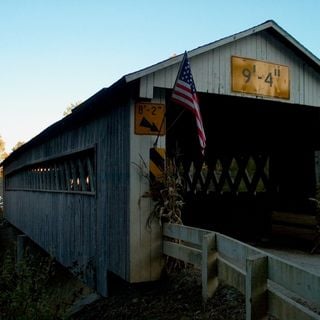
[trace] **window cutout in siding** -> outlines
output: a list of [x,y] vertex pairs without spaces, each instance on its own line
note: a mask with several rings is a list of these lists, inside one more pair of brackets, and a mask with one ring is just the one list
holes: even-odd
[[30,165],[6,175],[5,182],[6,190],[29,190],[61,192],[69,192],[94,194],[96,189],[95,184],[96,186],[95,176],[96,176],[94,148],[92,148],[80,152],[76,152],[68,155]]

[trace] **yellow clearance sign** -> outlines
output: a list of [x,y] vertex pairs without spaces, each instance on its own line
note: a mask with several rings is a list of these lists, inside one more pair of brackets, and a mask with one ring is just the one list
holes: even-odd
[[163,104],[151,103],[147,103],[149,102],[143,103],[140,102],[135,104],[135,134],[142,135],[165,135],[165,105]]
[[290,99],[290,90],[289,67],[287,66],[252,59],[232,56],[231,60],[232,80],[232,91],[279,98],[286,99]]

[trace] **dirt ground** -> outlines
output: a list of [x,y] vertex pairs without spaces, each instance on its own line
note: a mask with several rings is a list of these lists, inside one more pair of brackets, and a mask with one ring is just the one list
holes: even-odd
[[[100,300],[93,304],[83,309],[80,314],[75,315],[74,320],[97,319],[165,319],[180,320],[203,319],[221,319],[229,320],[236,319],[238,320],[245,319],[245,305],[244,296],[236,290],[222,283],[214,295],[205,306],[202,304],[201,295],[201,282],[200,274],[196,269],[188,268],[184,270],[170,274],[166,274],[160,282],[147,285],[136,286],[125,284],[112,289],[109,298]],[[320,275],[320,255],[319,251],[312,255],[309,254],[308,247],[303,244],[299,246],[290,244],[268,243],[256,244],[257,247],[269,253],[289,261],[309,271]],[[309,305],[314,312],[319,312],[318,308]],[[270,320],[276,318],[269,316]]]
[[95,303],[86,307],[72,318],[73,320],[100,319],[129,319],[144,320],[151,319],[155,320],[159,319],[178,320],[205,319],[220,320],[224,319],[233,320],[238,320],[245,319],[245,305],[243,295],[233,288],[224,285],[220,285],[213,298],[212,297],[204,307],[201,296],[201,279],[199,271],[192,268],[188,268],[183,270],[164,275],[160,281],[149,284],[131,285],[123,283],[112,287],[109,298],[101,299]]
[[[79,312],[68,318],[73,320],[98,319],[137,319],[141,320],[148,319],[171,319],[186,320],[190,319],[237,320],[245,319],[245,309],[244,298],[242,294],[233,288],[221,284],[213,298],[209,300],[206,306],[203,305],[201,295],[201,279],[199,271],[192,268],[186,268],[179,272],[165,273],[160,281],[149,283],[135,285],[131,285],[111,275],[109,281],[110,289],[108,298],[101,298],[91,304],[86,306]],[[58,267],[53,280],[55,293],[60,299],[63,294],[68,300],[75,291],[75,286],[79,286],[79,283],[69,276],[67,272]],[[15,250],[15,245],[16,237],[20,232],[9,224],[7,221],[0,218],[0,262],[7,249]],[[90,289],[84,287],[84,292],[91,293]]]
[[[154,319],[182,320],[201,319],[224,320],[238,320],[245,319],[245,307],[244,296],[235,289],[221,283],[214,296],[203,306],[201,295],[201,277],[199,271],[189,267],[176,272],[164,273],[160,281],[150,283],[131,285],[111,275],[109,281],[109,298],[102,298],[84,307],[80,311],[69,318],[73,320],[100,319],[137,319],[141,320]],[[288,247],[275,248],[269,244],[259,247],[262,249],[293,262],[312,272],[320,275],[320,256],[319,252],[312,255],[302,248],[298,250]],[[0,258],[8,247],[13,248],[18,231],[5,221],[0,219]],[[62,274],[60,278],[60,291],[68,297],[68,293],[74,292],[75,281],[71,277],[67,277],[64,272],[60,270]],[[87,290],[88,294],[93,291]]]

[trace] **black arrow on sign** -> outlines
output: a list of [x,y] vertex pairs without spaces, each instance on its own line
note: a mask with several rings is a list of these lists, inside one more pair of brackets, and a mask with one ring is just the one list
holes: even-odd
[[155,124],[154,125],[154,121],[152,124],[144,117],[143,117],[140,123],[140,126],[143,127],[150,129],[150,131],[154,132],[158,132],[159,130]]

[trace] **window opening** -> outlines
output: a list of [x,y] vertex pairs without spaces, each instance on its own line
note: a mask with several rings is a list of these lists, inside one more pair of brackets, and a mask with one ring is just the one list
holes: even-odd
[[74,153],[26,166],[13,172],[5,176],[6,185],[5,183],[6,190],[30,190],[84,193],[95,193],[95,158],[94,147],[86,150]]

